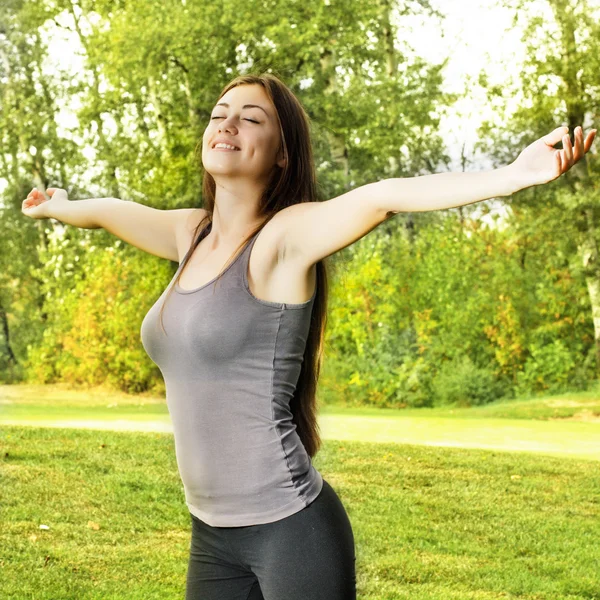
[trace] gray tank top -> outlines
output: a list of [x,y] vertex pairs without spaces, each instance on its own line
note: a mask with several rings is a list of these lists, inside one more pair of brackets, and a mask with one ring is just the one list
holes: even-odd
[[177,284],[169,296],[163,313],[164,335],[159,322],[159,312],[167,292],[191,253],[187,252],[169,285],[144,317],[141,327],[141,341],[147,353],[160,370],[165,382],[167,404],[173,426],[176,457],[189,512],[213,527],[234,527],[274,522],[298,512],[316,499],[323,486],[323,478],[313,465],[297,433],[289,406],[300,373],[316,290],[308,301],[299,304],[281,303],[257,299],[249,289],[247,274],[250,254],[259,231],[215,284],[216,278],[195,290],[184,290]]

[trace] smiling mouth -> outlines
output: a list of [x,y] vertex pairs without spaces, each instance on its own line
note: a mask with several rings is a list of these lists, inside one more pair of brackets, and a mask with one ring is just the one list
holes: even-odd
[[236,147],[235,149],[231,148],[219,147],[213,146],[212,149],[215,150],[234,151],[240,151],[240,149]]

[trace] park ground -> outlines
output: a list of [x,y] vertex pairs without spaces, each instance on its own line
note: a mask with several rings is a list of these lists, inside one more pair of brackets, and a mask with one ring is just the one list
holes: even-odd
[[[312,462],[338,493],[351,520],[355,537],[358,598],[368,600],[483,600],[515,598],[522,600],[600,600],[600,563],[596,546],[600,535],[600,393],[594,391],[511,401],[478,408],[390,410],[322,406],[319,417],[323,446]],[[151,396],[135,397],[99,390],[80,392],[56,386],[0,386],[0,457],[1,461],[0,596],[4,599],[183,599],[190,535],[190,520],[176,466],[172,434],[164,399]]]

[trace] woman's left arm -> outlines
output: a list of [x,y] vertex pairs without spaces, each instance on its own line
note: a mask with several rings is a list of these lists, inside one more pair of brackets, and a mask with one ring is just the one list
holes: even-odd
[[[567,171],[585,155],[591,147],[597,130],[591,130],[584,142],[582,127],[576,127],[574,133],[575,147],[571,144],[567,127],[560,127],[534,142],[522,151],[516,160],[508,166],[489,171],[477,172],[448,172],[408,178],[393,178],[382,180],[377,183],[378,189],[375,200],[387,213],[432,211],[453,208],[500,196],[508,196],[522,189],[552,181]],[[563,150],[557,150],[552,147],[563,139]]]
[[[567,128],[561,127],[525,148],[511,165],[487,172],[450,172],[410,178],[394,178],[381,180],[361,186],[327,201],[297,203],[280,210],[268,224],[277,231],[278,255],[304,269],[356,242],[393,215],[400,212],[418,212],[449,209],[495,197],[509,195],[527,187],[552,181],[571,168],[591,147],[596,131],[592,130],[584,142],[581,127],[575,129],[575,149],[570,142]],[[563,150],[556,150],[552,147],[563,138]]]

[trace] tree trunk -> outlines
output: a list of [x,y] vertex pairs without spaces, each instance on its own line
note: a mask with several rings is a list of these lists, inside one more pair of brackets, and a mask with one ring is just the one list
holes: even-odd
[[5,341],[5,345],[8,355],[9,361],[16,365],[17,361],[12,349],[10,342],[10,336],[7,315],[2,305],[0,305],[0,327],[2,327],[2,331],[4,336]]
[[584,267],[585,278],[590,300],[594,330],[594,335],[596,354],[597,371],[600,371],[600,270],[598,262],[598,247],[596,239],[596,230],[592,208],[587,208],[585,213],[587,228],[582,234],[582,238],[578,246],[579,253]]
[[149,99],[154,109],[156,116],[156,125],[159,133],[158,140],[163,160],[167,159],[168,155],[168,131],[166,125],[166,119],[162,111],[161,104],[157,91],[156,83],[151,74],[147,78]]
[[[584,126],[585,114],[584,100],[585,96],[585,84],[579,77],[581,56],[579,54],[575,33],[576,27],[576,18],[573,7],[568,0],[553,0],[550,4],[561,32],[562,60],[563,68],[562,72],[569,129],[574,132],[575,126]],[[600,374],[600,270],[598,262],[598,249],[594,206],[589,205],[582,209],[584,219],[578,249],[583,264],[592,313],[596,354],[596,371]],[[582,160],[583,165],[578,165],[570,171],[571,187],[574,196],[593,183],[583,166],[587,166],[587,155]]]
[[[323,94],[328,95],[337,92],[339,87],[337,75],[335,68],[337,63],[335,53],[331,48],[335,48],[334,39],[330,41],[330,46],[324,49],[320,57],[321,68],[326,86]],[[341,165],[345,178],[345,188],[349,191],[349,170],[348,155],[344,136],[333,131],[329,130],[327,133],[333,162],[337,165]]]
[[[104,131],[103,121],[101,115],[101,110],[99,107],[101,103],[100,82],[98,72],[96,65],[90,65],[93,78],[93,90],[95,95],[94,102],[94,109],[93,119],[96,123],[98,128],[98,135],[103,149],[108,153],[109,144]],[[108,167],[108,171],[111,183],[112,195],[116,198],[121,198],[121,191],[116,174],[117,166],[113,161],[110,152],[107,159]],[[69,8],[74,23],[75,29],[80,41],[88,56],[91,55],[86,38],[81,29],[77,15],[74,9],[74,4],[72,0],[71,1]]]

